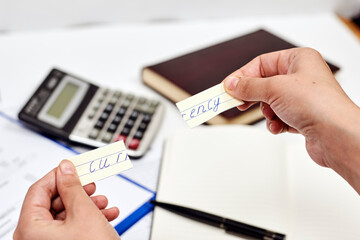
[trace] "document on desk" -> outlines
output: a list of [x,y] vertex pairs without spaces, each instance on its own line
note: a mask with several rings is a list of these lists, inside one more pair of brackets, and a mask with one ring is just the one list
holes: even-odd
[[[17,224],[23,200],[29,187],[34,183],[59,164],[60,160],[69,157],[75,153],[46,138],[23,127],[18,123],[13,122],[5,118],[0,111],[0,130],[1,132],[0,145],[0,240],[11,239],[14,231]],[[112,223],[116,224],[120,222],[150,198],[153,194],[120,177],[115,177],[100,181],[97,185],[97,193],[106,194],[109,198],[109,203],[120,208],[121,213],[119,218]],[[109,158],[106,163],[104,159],[101,165],[109,165],[110,161],[118,159]],[[119,162],[123,162],[129,161],[125,155],[123,158],[119,158]],[[122,151],[118,148],[120,143],[111,147],[116,147],[117,151]],[[96,166],[93,162],[92,169]]]
[[47,139],[24,128],[19,125],[0,116],[0,129],[1,133],[0,144],[0,230],[0,239],[12,239],[12,235],[17,223],[23,200],[28,189],[32,184],[43,176],[52,169],[58,165],[60,158],[72,154],[69,150],[59,146]]
[[231,108],[244,104],[245,103],[234,98],[227,93],[224,88],[223,83],[214,86],[195,95],[177,103],[176,104],[180,112],[182,117],[191,128],[199,125],[205,122],[219,114]]

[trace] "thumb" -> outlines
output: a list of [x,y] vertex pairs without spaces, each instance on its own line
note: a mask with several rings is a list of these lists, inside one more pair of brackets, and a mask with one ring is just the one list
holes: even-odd
[[83,209],[87,204],[93,204],[92,202],[84,190],[81,184],[75,168],[71,161],[67,160],[63,160],[57,169],[57,174],[56,179],[58,192],[63,203],[65,208],[67,217],[71,217],[75,215],[75,211],[79,215],[79,209]]
[[249,101],[260,101],[268,103],[273,90],[272,88],[271,79],[274,77],[262,78],[258,78],[241,76],[241,77],[233,75],[229,75],[224,81],[224,85],[226,92],[235,98],[240,100]]

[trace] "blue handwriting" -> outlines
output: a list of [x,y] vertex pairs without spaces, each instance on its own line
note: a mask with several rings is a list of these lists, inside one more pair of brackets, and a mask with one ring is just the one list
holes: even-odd
[[[206,101],[196,105],[183,111],[182,110],[181,116],[182,114],[182,118],[188,118],[188,120],[189,120],[198,116],[202,114],[211,110],[214,112],[217,112],[220,104],[220,97],[216,97],[214,98],[210,98],[210,99]],[[188,111],[189,109],[190,113]],[[188,113],[183,113],[186,112]],[[189,114],[189,118],[188,116]]]

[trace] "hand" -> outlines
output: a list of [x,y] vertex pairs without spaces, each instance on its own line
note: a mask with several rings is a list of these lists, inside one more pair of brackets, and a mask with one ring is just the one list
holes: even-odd
[[[245,110],[257,102],[261,102],[261,108],[267,122],[268,129],[275,134],[285,132],[300,133],[305,136],[307,150],[311,158],[321,166],[331,167],[341,175],[360,192],[360,159],[356,155],[354,147],[344,143],[350,141],[360,144],[360,131],[359,127],[360,117],[360,110],[348,97],[337,82],[325,61],[317,51],[309,48],[296,48],[262,55],[254,59],[246,65],[228,76],[224,81],[226,91],[235,98],[245,101],[245,104],[237,107],[241,110]],[[350,166],[349,159],[353,159]]]
[[108,222],[115,219],[119,214],[118,207],[106,209],[108,200],[105,196],[88,197],[95,192],[95,184],[93,183],[82,187],[74,166],[69,160],[63,160],[60,165],[30,187],[23,203],[18,225],[14,233],[14,239],[112,239],[120,239],[118,234]]

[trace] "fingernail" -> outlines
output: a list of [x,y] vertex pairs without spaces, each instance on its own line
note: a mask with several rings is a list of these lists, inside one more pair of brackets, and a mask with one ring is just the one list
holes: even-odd
[[239,78],[238,78],[234,76],[231,76],[226,79],[225,80],[224,84],[227,89],[231,91],[235,89],[239,81]]
[[66,160],[63,160],[60,164],[60,169],[63,174],[74,174],[75,172],[74,166],[73,165],[70,161]]
[[271,132],[275,132],[274,131],[273,127],[274,129],[273,124],[271,121],[269,124],[269,128]]

